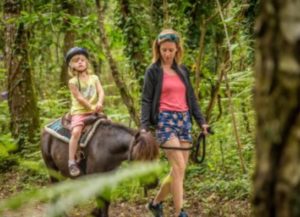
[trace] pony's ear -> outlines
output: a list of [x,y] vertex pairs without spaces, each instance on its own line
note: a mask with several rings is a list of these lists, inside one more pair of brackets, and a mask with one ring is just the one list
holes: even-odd
[[140,136],[141,134],[139,130],[135,135],[135,140],[137,140]]

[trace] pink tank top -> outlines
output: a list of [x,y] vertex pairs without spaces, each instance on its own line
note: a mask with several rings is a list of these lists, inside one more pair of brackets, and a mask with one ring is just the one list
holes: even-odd
[[175,75],[171,75],[167,73],[164,72],[163,75],[162,91],[160,99],[160,105],[159,110],[162,111],[177,111],[179,112],[188,111],[188,108],[186,98],[186,88],[184,84],[177,74]]

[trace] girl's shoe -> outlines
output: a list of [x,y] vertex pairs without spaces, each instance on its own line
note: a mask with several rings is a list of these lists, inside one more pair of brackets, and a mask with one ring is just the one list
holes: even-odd
[[77,165],[78,164],[71,164],[69,167],[69,172],[72,177],[75,177],[80,175],[80,170]]
[[153,205],[153,201],[152,201],[150,202],[146,205],[146,207],[149,211],[150,210],[154,217],[163,217],[163,206],[162,202],[159,203],[155,205]]
[[182,209],[178,217],[188,217],[187,213],[183,210]]

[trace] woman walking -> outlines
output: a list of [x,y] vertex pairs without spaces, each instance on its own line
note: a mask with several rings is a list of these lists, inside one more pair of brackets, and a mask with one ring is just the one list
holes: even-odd
[[207,134],[208,126],[199,109],[189,78],[187,68],[181,64],[183,53],[182,43],[178,33],[171,29],[164,29],[157,37],[154,41],[152,50],[153,54],[153,62],[146,71],[142,96],[141,132],[146,132],[151,127],[155,127],[157,139],[163,148],[171,168],[169,175],[164,180],[155,198],[147,206],[155,217],[163,217],[163,208],[162,203],[169,193],[172,195],[175,209],[175,217],[188,217],[187,213],[183,209],[183,193],[184,195],[183,183],[186,169],[189,157],[192,140],[191,134],[192,120],[193,116],[197,123],[203,130],[204,134]]

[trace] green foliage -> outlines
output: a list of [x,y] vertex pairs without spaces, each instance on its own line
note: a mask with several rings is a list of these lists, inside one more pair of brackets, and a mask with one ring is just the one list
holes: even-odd
[[17,146],[9,131],[9,125],[10,119],[8,113],[8,108],[7,101],[0,101],[0,131],[2,132],[0,136],[0,173],[5,171],[11,167],[12,166],[17,164],[17,158],[14,156],[10,156],[10,153],[16,150]]
[[[39,202],[49,202],[49,207],[47,210],[46,216],[56,216],[63,213],[78,204],[82,204],[95,197],[101,195],[105,197],[109,195],[103,195],[103,193],[109,192],[108,190],[113,188],[118,185],[121,181],[142,179],[146,177],[151,173],[155,173],[159,168],[158,164],[143,163],[129,166],[128,168],[120,170],[116,174],[115,172],[106,174],[86,176],[73,181],[69,180],[47,188],[41,189],[36,189],[22,193],[0,202],[0,213],[8,209],[15,210],[27,204]],[[50,203],[52,199],[56,199],[56,203]]]
[[47,99],[41,100],[39,102],[39,107],[41,111],[41,121],[43,126],[53,120],[60,117],[69,111],[70,103],[70,94],[69,90],[65,89],[60,89],[60,90],[51,96],[47,96]]
[[[153,183],[158,177],[161,181],[169,172],[169,167],[165,161],[161,161],[160,164],[160,170],[158,170],[153,173],[149,174],[150,175],[143,179],[139,179],[131,180],[120,183],[121,184],[112,190],[111,195],[112,200],[121,201],[135,201],[139,199],[143,194],[144,187],[146,184]],[[128,165],[129,164],[125,162],[121,168],[125,167],[125,169]]]
[[15,150],[16,149],[16,145],[10,134],[2,134],[0,138],[0,156],[1,156],[5,157],[9,155],[9,152],[11,152]]
[[[253,33],[250,28],[253,24],[258,1],[250,0],[250,9],[241,0],[234,0],[226,7],[222,8],[231,41],[232,62],[228,76],[242,148],[242,153],[247,170],[246,174],[242,174],[236,140],[233,133],[232,118],[230,113],[228,95],[224,80],[218,93],[219,103],[215,104],[210,119],[211,124],[216,134],[208,136],[206,159],[202,165],[191,164],[187,172],[186,188],[188,193],[198,198],[205,194],[209,199],[203,200],[205,212],[214,216],[227,216],[216,212],[207,203],[215,204],[219,201],[210,200],[210,196],[224,198],[224,200],[248,200],[251,191],[250,182],[253,171],[254,156],[254,112],[252,107],[253,67]],[[61,88],[59,83],[61,68],[64,63],[63,39],[66,31],[74,31],[76,35],[75,45],[86,47],[91,53],[96,65],[100,70],[100,78],[106,94],[104,109],[107,115],[114,121],[123,123],[132,127],[136,127],[130,118],[126,107],[113,80],[107,60],[102,50],[99,35],[95,2],[91,0],[83,1],[67,0],[75,6],[76,15],[71,15],[62,8],[62,1],[40,1],[25,1],[30,10],[22,12],[20,18],[16,21],[24,23],[26,27],[32,29],[29,52],[30,56],[30,65],[33,70],[38,98],[38,104],[40,112],[41,129],[47,123],[69,111],[70,103],[70,94],[67,88]],[[143,75],[145,68],[151,61],[151,44],[153,40],[163,27],[163,6],[161,1],[129,0],[131,14],[125,22],[119,10],[120,1],[105,1],[106,6],[105,17],[105,27],[113,56],[117,62],[121,77],[125,83],[134,99],[135,106],[139,111],[140,105],[140,85],[138,81]],[[201,60],[201,83],[195,91],[200,100],[201,110],[205,113],[218,79],[220,66],[225,60],[227,48],[223,26],[214,1],[190,0],[179,1],[170,0],[168,4],[168,26],[180,32],[184,40],[185,54],[184,63],[190,69],[191,81],[195,85],[195,76],[196,62],[199,51],[199,42],[201,21],[215,15],[206,25],[207,29],[205,40],[204,54]],[[10,153],[14,150],[14,141],[11,137],[9,130],[10,120],[7,101],[0,101],[0,172],[6,171],[13,165],[19,165],[18,169],[23,175],[23,182],[22,189],[31,189],[34,182],[44,182],[47,176],[43,169],[38,144],[27,144],[31,148],[21,157]],[[127,200],[133,200],[139,197],[141,193],[141,183],[137,180],[122,183],[113,191],[112,197]],[[6,90],[6,71],[0,54],[0,90]],[[133,57],[134,52],[143,54],[143,63],[137,61]],[[136,77],[133,64],[139,64],[143,67]],[[194,123],[193,131],[195,136],[200,132]],[[168,171],[167,165],[160,175],[161,179]],[[0,25],[0,32],[4,32],[4,25]],[[227,1],[219,1],[224,5]],[[245,20],[243,12],[247,13]],[[69,25],[64,24],[67,19]]]
[[9,128],[10,118],[8,114],[8,104],[6,100],[2,101],[0,101],[0,131],[4,134],[10,133],[9,132]]

